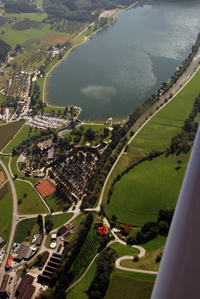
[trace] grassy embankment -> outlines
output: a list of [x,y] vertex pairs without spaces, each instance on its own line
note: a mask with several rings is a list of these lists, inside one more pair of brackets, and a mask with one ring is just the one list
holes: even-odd
[[[116,184],[114,188],[114,192],[110,202],[105,208],[106,214],[110,219],[114,213],[117,217],[118,221],[130,223],[134,225],[143,225],[145,222],[157,220],[159,209],[171,208],[175,208],[176,203],[182,182],[189,158],[190,152],[186,155],[174,156],[165,157],[165,155],[143,162],[131,170],[120,179]],[[194,100],[199,93],[199,87],[198,82],[200,78],[200,71],[196,75],[188,84],[177,96],[152,118],[133,140],[129,147],[128,153],[123,155],[114,170],[109,180],[104,196],[103,202],[107,203],[107,195],[112,182],[116,175],[124,170],[134,161],[137,156],[143,156],[148,152],[152,150],[159,150],[163,151],[170,142],[172,137],[181,131],[185,118],[188,118],[193,106]],[[177,162],[180,158],[182,162],[181,166],[177,171]],[[197,119],[200,119],[198,114]]]
[[11,227],[12,221],[12,196],[11,192],[8,181],[0,190],[0,235],[4,240],[8,241]]
[[17,193],[17,196],[18,202],[21,198],[21,202],[20,204],[18,203],[18,213],[23,215],[24,214],[35,214],[46,213],[47,211],[46,207],[43,204],[41,200],[30,184],[26,182],[15,180],[15,185]]

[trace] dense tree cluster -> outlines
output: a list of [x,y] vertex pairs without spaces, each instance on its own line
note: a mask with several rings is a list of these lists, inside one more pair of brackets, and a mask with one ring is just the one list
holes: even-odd
[[160,210],[159,213],[159,217],[156,223],[154,222],[149,222],[145,224],[142,228],[140,232],[138,232],[136,238],[130,237],[127,239],[127,243],[132,245],[135,244],[140,244],[145,243],[151,240],[156,238],[158,235],[158,234],[166,236],[168,235],[169,230],[173,216],[174,212],[173,208],[172,210],[165,209],[167,210]]
[[45,218],[45,228],[47,232],[50,232],[52,230],[54,223],[53,224],[53,219],[51,214],[48,214]]
[[2,40],[0,38],[0,61],[6,62],[5,61],[9,51],[11,50],[11,46],[6,43]]
[[31,2],[24,0],[15,1],[13,0],[8,0],[10,1],[5,1],[4,6],[4,10],[5,8],[6,13],[13,13],[17,14],[22,12],[23,13],[34,13],[39,12],[39,11],[36,5],[32,4],[29,3]]
[[135,2],[137,1],[132,0],[84,0],[80,1],[76,0],[44,0],[43,3],[44,9],[47,14],[51,16],[52,16],[58,20],[66,19],[70,20],[74,20],[80,22],[87,21],[92,22],[97,18],[99,14],[97,13],[93,14],[92,12],[96,10],[103,9],[107,10],[112,9],[114,9],[119,5],[129,6]]
[[52,137],[53,135],[53,131],[50,129],[46,129],[48,130],[41,130],[39,134],[38,135],[34,135],[30,137],[25,140],[22,141],[18,146],[13,148],[12,154],[13,156],[18,155],[27,149],[31,147],[32,147],[33,154],[34,153],[38,153],[39,151],[39,149],[37,147],[37,143],[38,143],[42,141],[46,140]]
[[89,288],[86,292],[90,299],[100,299],[104,298],[105,295],[109,285],[110,279],[111,274],[114,266],[115,261],[117,257],[116,251],[108,247],[101,254],[98,260],[97,265],[97,270]]

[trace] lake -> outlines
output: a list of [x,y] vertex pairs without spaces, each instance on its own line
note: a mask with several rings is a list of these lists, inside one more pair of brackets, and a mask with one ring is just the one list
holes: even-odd
[[152,2],[138,5],[128,10],[125,10],[117,14],[115,23],[107,27],[96,34],[87,42],[78,46],[71,51],[66,59],[53,70],[47,81],[46,88],[46,100],[50,105],[61,106],[67,106],[72,105],[81,107],[82,111],[80,115],[80,120],[88,120],[91,116],[93,120],[105,120],[111,117],[120,120],[125,119],[130,114],[161,86],[162,82],[168,81],[176,70],[176,67],[180,66],[190,51],[191,47],[200,31],[200,2],[191,2],[186,3]]

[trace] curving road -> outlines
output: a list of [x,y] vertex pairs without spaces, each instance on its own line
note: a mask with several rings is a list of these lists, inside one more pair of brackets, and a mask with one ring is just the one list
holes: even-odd
[[12,222],[10,234],[9,241],[8,243],[6,252],[7,252],[0,268],[0,280],[2,279],[5,272],[5,266],[7,261],[8,255],[11,249],[13,237],[14,237],[15,228],[17,223],[18,215],[19,217],[17,210],[17,195],[15,187],[12,179],[9,173],[9,172],[4,164],[0,158],[0,164],[4,171],[9,181],[9,182],[11,189],[13,201],[13,205]]
[[133,260],[134,257],[132,256],[126,256],[128,255],[121,257],[116,260],[115,264],[116,268],[124,271],[135,272],[149,274],[153,274],[155,275],[159,272],[155,271],[150,271],[137,269],[127,268],[120,265],[121,261],[126,260]]

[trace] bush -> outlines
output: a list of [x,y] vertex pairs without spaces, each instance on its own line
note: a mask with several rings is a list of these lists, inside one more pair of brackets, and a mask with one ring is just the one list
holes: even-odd
[[134,262],[138,262],[139,260],[139,256],[138,255],[134,255],[133,260]]

